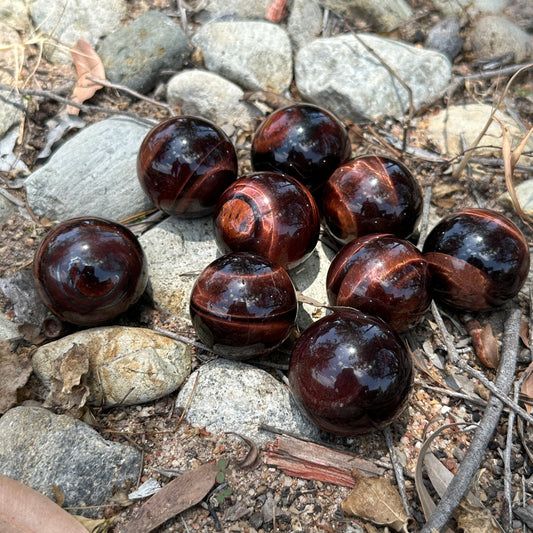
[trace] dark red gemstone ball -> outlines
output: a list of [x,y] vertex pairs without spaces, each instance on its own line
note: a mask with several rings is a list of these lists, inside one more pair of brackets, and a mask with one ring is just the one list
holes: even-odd
[[430,286],[430,274],[428,266],[421,253],[412,243],[390,234],[373,234],[356,239],[342,248],[334,258],[329,268],[326,282],[329,302],[333,305],[353,307],[371,315],[380,317],[398,332],[403,332],[419,323],[431,303]]
[[285,270],[268,259],[258,255],[244,252],[237,252],[220,257],[207,266],[198,278],[192,290],[190,301],[190,313],[193,325],[201,341],[219,355],[232,359],[244,359],[266,354],[282,344],[292,332],[297,314],[297,303],[295,290],[290,278]]
[[406,239],[414,230],[422,211],[423,198],[421,189],[411,172],[400,162],[384,156],[367,155],[352,159],[339,167],[331,176],[325,185],[322,200],[322,209],[325,226],[339,244],[343,245],[360,236],[375,233],[391,233]]
[[142,248],[134,234],[126,227],[114,222],[100,218],[88,217],[68,220],[52,228],[42,241],[34,256],[33,271],[38,292],[45,305],[62,320],[81,326],[94,326],[107,323],[124,312],[139,299],[145,289],[148,278],[146,261]]
[[149,131],[142,143],[137,157],[137,173],[141,186],[154,205],[167,214],[185,218],[199,217],[211,214],[222,192],[237,178],[237,156],[232,142],[220,128],[206,119],[193,116],[179,116],[166,120]]
[[346,309],[329,315],[312,324],[301,336],[296,343],[290,360],[289,381],[295,399],[315,424],[325,431],[343,436],[353,436],[386,426],[398,416],[406,405],[412,385],[413,370],[411,360],[401,339],[385,322],[378,318],[368,316],[357,310]]
[[530,256],[528,244],[523,234],[515,224],[499,213],[490,210],[473,208],[459,211],[443,218],[428,235],[423,248],[424,257],[428,263],[432,274],[433,296],[439,301],[459,309],[471,311],[484,311],[504,304],[516,296],[524,284],[528,274],[530,263]]
[[304,103],[298,103],[276,110],[265,119],[255,132],[252,144],[251,158],[254,171],[278,171],[293,176],[313,192],[320,189],[335,169],[351,156],[351,146],[346,127],[330,112],[315,105]]
[[291,269],[303,262],[313,251],[318,240],[320,227],[320,217],[317,205],[310,192],[294,178],[276,172],[259,172],[246,175],[234,182],[221,197],[214,212],[214,223],[216,242],[222,253],[245,251],[260,254],[286,269]]

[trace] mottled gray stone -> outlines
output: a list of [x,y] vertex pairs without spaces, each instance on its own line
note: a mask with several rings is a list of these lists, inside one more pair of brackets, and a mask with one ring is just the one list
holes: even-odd
[[479,59],[486,59],[511,54],[515,62],[520,62],[531,56],[533,49],[533,41],[531,36],[517,25],[507,19],[502,17],[489,15],[481,18],[476,23],[471,33],[471,39],[473,52]]
[[48,388],[59,363],[74,346],[86,346],[89,363],[89,371],[85,377],[85,383],[90,391],[88,403],[99,406],[132,405],[153,401],[169,394],[178,389],[189,374],[191,365],[191,354],[189,346],[144,328],[110,326],[79,331],[38,348],[33,357],[32,361],[34,372]]
[[226,124],[247,129],[251,129],[253,117],[261,116],[260,111],[253,106],[242,101],[244,93],[240,87],[215,73],[199,70],[184,70],[171,78],[167,85],[167,102],[173,106],[179,106],[183,114],[199,115],[211,120],[219,125]]
[[[176,403],[177,408],[184,408],[192,394],[192,398],[185,415],[188,422],[197,427],[201,427],[212,433],[232,431],[251,438],[261,445],[274,438],[274,434],[260,429],[261,424],[270,425],[285,431],[306,437],[316,439],[319,434],[318,429],[300,410],[294,401],[287,387],[267,372],[248,364],[222,359],[218,359],[203,365],[191,375],[179,394]],[[191,390],[196,382],[194,395]]]
[[27,31],[30,27],[30,22],[27,4],[25,0],[3,0],[0,6],[0,20],[14,29],[21,31]]
[[244,88],[252,90],[269,90],[277,92],[282,92],[288,89],[292,79],[292,52],[288,34],[279,25],[260,21],[230,21],[226,22],[213,22],[202,27],[193,37],[192,42],[201,51],[207,69],[217,73],[229,79]]
[[42,32],[48,34],[58,41],[62,47],[50,40],[44,47],[44,52],[47,59],[54,63],[68,63],[73,60],[65,47],[73,45],[82,37],[94,47],[99,38],[112,32],[119,28],[126,14],[127,9],[126,0],[78,0],[74,2],[69,0],[28,0],[30,13],[35,25]]
[[[126,484],[136,482],[142,464],[141,453],[133,447],[104,440],[94,429],[82,422],[67,415],[57,415],[40,407],[19,406],[10,410],[0,418],[0,473],[25,484],[54,500],[54,485],[65,495],[65,507],[95,506],[109,504],[115,488],[125,488]],[[92,516],[100,512],[93,510],[77,510],[76,513]]]
[[232,16],[242,19],[263,19],[268,7],[272,0],[205,0],[201,5],[202,9],[209,13],[211,17],[216,18]]
[[214,238],[213,222],[211,216],[197,219],[182,219],[170,217],[145,233],[140,238],[140,242],[146,254],[150,276],[150,283],[154,304],[161,310],[185,318],[189,317],[188,311],[190,294],[195,281],[200,272],[218,256],[217,247]]
[[18,325],[7,318],[4,314],[0,313],[0,339],[4,339],[7,340],[19,337],[20,336],[18,330]]
[[[533,179],[529,179],[519,184],[515,187],[515,191],[517,196],[518,201],[523,211],[529,216],[533,216]],[[513,205],[509,194],[505,193],[499,198],[500,202],[506,205],[507,207],[512,208]]]
[[318,0],[294,0],[289,15],[287,27],[291,41],[295,50],[297,50],[303,46],[316,38],[320,35],[322,27],[322,20],[323,14]]
[[337,113],[341,118],[357,121],[362,118],[375,119],[387,115],[400,119],[409,109],[409,95],[399,82],[358,39],[374,50],[392,66],[397,74],[411,88],[415,111],[435,94],[447,87],[451,78],[451,64],[445,56],[435,51],[420,49],[408,44],[370,34],[344,34],[334,37],[317,39],[304,47],[297,54],[295,64],[295,76],[297,87],[304,97]]
[[0,223],[3,223],[14,216],[17,212],[16,206],[10,201],[6,198],[0,194]]
[[405,0],[390,0],[386,2],[371,0],[322,0],[321,4],[339,13],[345,14],[352,18],[362,18],[370,23],[375,25],[378,29],[390,31],[408,20],[414,15],[409,5]]
[[0,136],[3,136],[13,125],[17,124],[22,120],[24,105],[21,97],[9,91],[4,91],[0,90]]
[[106,77],[112,82],[125,85],[138,92],[145,93],[154,87],[159,73],[165,69],[180,70],[189,54],[189,45],[185,34],[182,29],[163,13],[156,11],[147,11],[128,26],[120,29],[105,38],[97,50],[105,67]]
[[425,43],[426,48],[436,50],[444,54],[452,61],[460,52],[464,42],[460,35],[461,27],[459,20],[452,17],[440,21],[429,30]]
[[434,7],[446,16],[474,16],[480,13],[497,13],[506,6],[506,0],[433,0]]
[[151,204],[141,188],[136,173],[136,163],[139,147],[150,127],[127,117],[114,117],[93,124],[82,130],[62,145],[50,158],[45,165],[31,174],[25,182],[28,203],[37,216],[45,216],[52,220],[62,221],[73,217],[91,215],[117,220],[123,219],[151,208]]

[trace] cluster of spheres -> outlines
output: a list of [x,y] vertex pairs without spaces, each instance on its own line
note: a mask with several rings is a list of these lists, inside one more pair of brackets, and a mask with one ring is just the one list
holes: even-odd
[[[137,155],[138,181],[155,206],[171,216],[190,218],[212,215],[217,246],[222,254],[199,275],[190,295],[190,317],[200,340],[219,355],[233,359],[248,359],[268,354],[285,342],[295,330],[298,302],[290,271],[304,262],[316,249],[321,223],[339,249],[327,272],[327,300],[337,310],[311,325],[295,342],[289,366],[289,381],[294,398],[320,428],[337,435],[351,436],[384,426],[400,415],[408,400],[413,378],[412,361],[399,335],[420,323],[433,298],[457,309],[478,311],[500,306],[516,296],[525,281],[529,268],[529,246],[515,224],[494,211],[468,208],[446,217],[431,231],[421,251],[410,240],[422,211],[422,191],[410,170],[399,161],[384,156],[368,155],[352,158],[350,140],[345,126],[332,113],[313,104],[297,103],[270,113],[254,134],[251,156],[253,172],[239,177],[235,147],[222,130],[208,120],[193,116],[176,116],[154,127],[146,136]],[[108,322],[138,300],[147,283],[144,254],[135,237],[128,229],[104,219],[72,219],[52,230],[39,247],[33,266],[39,294],[51,311],[65,321],[84,326]]]

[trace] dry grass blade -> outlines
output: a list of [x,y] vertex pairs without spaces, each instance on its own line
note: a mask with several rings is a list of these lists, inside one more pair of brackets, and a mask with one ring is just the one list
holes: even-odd
[[525,404],[525,408],[528,413],[531,413],[532,410],[531,403],[533,403],[533,363],[530,363],[524,374],[520,391],[520,398]]
[[[92,97],[96,91],[102,88],[103,86],[91,80],[90,77],[105,78],[105,70],[102,61],[92,46],[85,40],[79,39],[74,47],[72,47],[71,53],[78,76],[78,78],[72,94],[72,100],[78,103],[82,103]],[[78,114],[80,109],[69,105],[66,110],[70,114]]]

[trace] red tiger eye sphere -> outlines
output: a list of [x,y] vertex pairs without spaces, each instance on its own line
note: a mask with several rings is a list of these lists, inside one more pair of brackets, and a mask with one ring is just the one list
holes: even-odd
[[326,280],[329,301],[331,305],[354,307],[367,314],[380,317],[398,332],[403,332],[419,323],[431,303],[430,288],[430,274],[428,266],[422,255],[414,245],[393,235],[375,234],[356,239],[342,248],[331,263]]
[[275,111],[266,118],[256,131],[253,139],[251,157],[254,170],[261,171],[279,171],[293,176],[313,192],[320,188],[338,166],[351,156],[351,146],[347,131],[341,121],[328,111],[315,105],[304,103],[297,103]]
[[154,205],[170,215],[186,218],[201,217],[212,213],[221,193],[235,180],[237,173],[237,157],[233,144],[224,132],[214,124],[203,118],[192,116],[181,116],[168,119],[150,130],[141,144],[137,160],[137,173],[141,186]]
[[62,320],[81,326],[94,326],[107,323],[125,311],[139,299],[145,289],[148,278],[146,261],[142,248],[134,234],[127,227],[105,219],[91,217],[71,219],[56,226],[46,235],[36,252],[33,264],[33,272],[38,292],[45,305]]
[[190,301],[190,313],[193,325],[200,340],[218,354],[231,359],[244,359],[268,353],[285,341],[293,330],[297,312],[297,303],[295,290],[290,278],[285,270],[268,259],[258,255],[244,252],[236,252],[221,257],[212,262],[199,276],[192,290]]
[[414,230],[422,211],[423,198],[421,189],[411,172],[400,162],[384,156],[367,155],[351,159],[334,172],[325,185],[322,200],[322,208],[325,226],[338,243],[343,245],[360,236],[375,233],[391,233],[403,238],[408,237]]
[[383,427],[395,419],[406,405],[412,385],[413,370],[411,361],[403,343],[396,333],[379,318],[368,316],[357,310],[346,309],[329,315],[312,324],[301,336],[295,344],[290,361],[289,382],[295,399],[315,424],[325,431],[343,436],[353,436]]
[[215,210],[214,223],[216,242],[222,253],[246,251],[264,256],[286,269],[291,269],[304,261],[313,251],[318,240],[320,227],[320,217],[317,205],[310,192],[295,179],[283,174],[272,172],[259,172],[243,176],[231,185],[222,195]]
[[529,247],[524,236],[515,224],[502,215],[490,210],[473,208],[459,211],[443,218],[428,235],[423,248],[423,252],[432,273],[433,296],[440,301],[459,309],[474,311],[483,311],[502,305],[516,296],[527,278],[530,262]]

